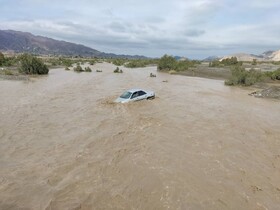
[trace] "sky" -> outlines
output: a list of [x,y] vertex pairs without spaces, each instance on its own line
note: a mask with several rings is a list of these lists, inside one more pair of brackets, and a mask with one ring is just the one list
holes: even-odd
[[280,50],[280,0],[154,0],[143,0],[139,1],[127,0],[9,0],[0,0],[0,29],[4,30],[8,29],[22,31],[85,45],[103,52],[120,54],[141,55],[152,57],[160,57],[165,54],[187,57],[193,59],[201,59],[211,56],[220,56],[244,52],[242,53],[261,54],[267,50]]

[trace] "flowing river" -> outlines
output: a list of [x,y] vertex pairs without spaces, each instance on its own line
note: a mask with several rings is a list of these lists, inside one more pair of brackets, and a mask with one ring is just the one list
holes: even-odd
[[[99,63],[92,67],[93,73],[77,73],[60,69],[51,70],[48,76],[34,78],[29,81],[14,81],[0,80],[0,209],[36,210],[41,209],[53,210],[74,209],[188,209],[192,210],[203,209],[217,210],[222,209],[267,209],[275,210],[280,208],[280,101],[255,98],[247,95],[252,90],[224,86],[223,81],[172,75],[157,72],[155,67],[132,69],[123,68],[124,74],[113,74],[115,66],[107,63]],[[156,99],[124,104],[112,103],[124,90],[136,87],[155,91]],[[148,77],[151,72],[158,75],[154,78]],[[97,74],[96,69],[100,69],[104,71]]]

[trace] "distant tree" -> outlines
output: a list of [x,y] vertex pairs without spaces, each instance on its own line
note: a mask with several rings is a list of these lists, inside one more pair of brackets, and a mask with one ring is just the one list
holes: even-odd
[[165,56],[161,57],[158,63],[158,70],[161,71],[168,71],[176,68],[176,59],[174,57],[167,55],[163,55]]
[[90,62],[90,65],[94,65],[95,64],[95,60],[90,60],[89,64]]
[[21,54],[20,61],[21,65],[19,71],[20,72],[26,74],[48,74],[49,70],[47,66],[44,64],[42,60],[36,57],[26,53],[22,55]]
[[252,65],[257,65],[257,61],[258,60],[254,59],[253,58]]
[[244,68],[240,66],[237,65],[231,68],[231,77],[227,80],[225,81],[225,85],[230,85],[228,86],[236,85],[240,85],[249,86],[254,84],[263,80],[263,74],[259,71],[252,69],[248,71]]
[[85,67],[85,72],[92,72],[92,69],[89,67]]
[[123,73],[123,70],[118,67],[112,72],[117,73]]
[[219,67],[220,65],[220,64],[219,60],[213,60],[213,61],[209,63],[209,67]]
[[280,80],[280,67],[278,70],[268,72],[264,73],[273,80]]
[[239,64],[238,59],[237,61],[237,57],[230,57],[232,58],[227,58],[222,60],[221,63],[225,65],[226,66],[234,65]]
[[113,64],[117,66],[121,66],[125,64],[126,60],[127,59],[114,59],[112,62]]
[[80,72],[84,71],[82,67],[81,68],[80,64],[76,64],[78,65],[75,67],[74,66],[74,71],[79,72]]
[[2,52],[0,52],[0,65],[1,67],[4,63],[5,61],[5,58]]

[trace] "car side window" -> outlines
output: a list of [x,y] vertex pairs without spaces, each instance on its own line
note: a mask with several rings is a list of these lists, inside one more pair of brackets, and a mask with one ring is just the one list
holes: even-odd
[[139,96],[140,96],[147,94],[143,91],[139,91]]
[[134,97],[138,97],[138,91],[134,93],[133,92],[131,99],[136,98]]

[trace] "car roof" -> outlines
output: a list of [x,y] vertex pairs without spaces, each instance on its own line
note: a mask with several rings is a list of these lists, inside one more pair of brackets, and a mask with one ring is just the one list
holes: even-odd
[[138,88],[135,88],[127,90],[129,92],[133,92],[131,93],[138,91],[143,91],[147,92],[145,90]]

